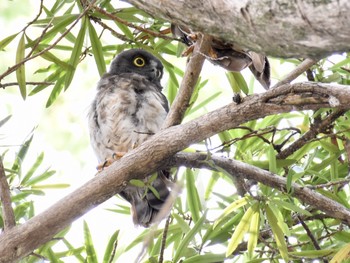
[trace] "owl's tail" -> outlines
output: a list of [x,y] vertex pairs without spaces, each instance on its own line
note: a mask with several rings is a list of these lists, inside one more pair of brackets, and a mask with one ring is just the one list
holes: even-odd
[[140,225],[144,227],[149,227],[153,223],[156,216],[161,209],[165,201],[170,193],[168,186],[170,182],[169,177],[169,171],[159,171],[158,176],[152,183],[153,188],[158,192],[159,198],[154,194],[151,190],[147,189],[145,194],[145,189],[141,187],[131,186],[126,186],[125,190],[120,193],[122,197],[132,204],[131,205],[133,220],[136,225]]

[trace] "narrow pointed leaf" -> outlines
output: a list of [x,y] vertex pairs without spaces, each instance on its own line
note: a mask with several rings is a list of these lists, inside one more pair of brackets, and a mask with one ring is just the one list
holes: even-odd
[[284,238],[284,234],[282,230],[278,224],[277,218],[269,206],[266,206],[266,213],[267,219],[274,235],[276,242],[278,250],[279,250],[282,257],[287,263],[288,261],[288,252],[286,242]]
[[64,76],[62,77],[61,77],[57,80],[55,85],[48,99],[46,104],[46,108],[50,107],[52,104],[57,98],[59,94],[60,94],[64,87],[64,80],[65,80]]
[[68,88],[72,80],[75,73],[76,67],[78,65],[84,41],[86,29],[87,21],[86,23],[87,18],[83,17],[81,21],[82,21],[81,27],[79,32],[73,49],[71,55],[69,63],[73,68],[72,70],[67,71],[67,73],[65,79],[65,90]]
[[256,247],[259,235],[259,229],[260,217],[259,206],[254,206],[253,208],[254,212],[252,216],[252,217],[249,228],[249,236],[247,248],[248,248],[248,254],[250,258],[252,258],[255,247]]
[[25,185],[27,181],[31,178],[34,173],[40,165],[42,162],[44,157],[44,153],[42,152],[37,158],[35,162],[27,173],[22,180],[20,184],[23,185]]
[[198,193],[197,188],[195,184],[195,177],[191,169],[186,169],[186,180],[187,200],[188,206],[192,216],[192,217],[195,223],[196,222],[200,219],[201,204]]
[[98,261],[95,249],[93,244],[93,240],[88,226],[85,220],[84,222],[84,239],[85,247],[87,255],[87,263],[94,263],[98,262]]
[[206,212],[205,212],[202,217],[198,220],[191,230],[185,235],[181,242],[177,247],[173,260],[173,262],[178,262],[179,260],[183,255],[191,240],[193,240],[195,235],[198,233],[203,226],[204,221],[206,218]]
[[103,54],[102,45],[100,40],[93,25],[91,23],[89,19],[88,21],[88,25],[90,41],[91,42],[92,50],[94,57],[100,76],[102,76],[106,71],[106,66]]
[[12,35],[11,35],[7,37],[0,41],[0,51],[4,49],[8,44],[12,42],[12,40],[19,34],[17,33]]
[[228,215],[237,209],[243,206],[248,203],[248,198],[246,197],[240,199],[235,201],[232,203],[227,207],[226,207],[224,211],[216,221],[214,224],[214,228],[218,225],[219,225],[222,220]]
[[120,231],[119,229],[115,231],[109,240],[106,248],[103,260],[103,263],[106,263],[113,262],[113,257],[112,253],[114,249],[117,245],[119,232]]
[[[25,66],[24,64],[20,66],[19,66],[17,70],[16,71],[16,76],[22,98],[25,99],[26,97],[26,89],[25,70]],[[25,36],[23,33],[22,36],[18,44],[16,55],[16,63],[18,63],[22,61],[24,59],[25,55]]]
[[227,257],[233,253],[238,246],[242,241],[245,233],[248,231],[251,220],[252,215],[254,212],[253,207],[258,205],[257,203],[252,206],[248,208],[238,225],[237,225],[233,234],[232,235],[228,245],[226,253],[226,257]]

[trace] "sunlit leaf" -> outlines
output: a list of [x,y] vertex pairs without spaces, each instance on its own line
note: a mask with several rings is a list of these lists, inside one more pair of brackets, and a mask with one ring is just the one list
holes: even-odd
[[259,237],[259,233],[260,217],[259,206],[253,206],[252,209],[253,209],[253,213],[250,224],[249,229],[249,236],[247,248],[249,257],[252,258],[254,250],[257,245],[258,237]]
[[215,222],[214,225],[214,229],[217,225],[221,224],[220,223],[225,217],[239,208],[247,204],[248,200],[247,196],[237,200],[232,203],[227,207],[225,209],[223,212]]
[[267,206],[265,207],[267,219],[274,235],[278,250],[279,250],[282,257],[287,263],[289,259],[288,253],[287,246],[286,242],[284,238],[284,234],[278,223],[277,218],[269,206]]
[[227,247],[226,254],[227,257],[233,253],[242,241],[244,237],[245,233],[247,233],[251,222],[252,218],[251,218],[259,203],[255,203],[254,205],[248,208],[238,225],[236,227],[233,234],[232,234],[231,238]]
[[13,115],[8,115],[8,116],[1,120],[0,121],[0,127],[2,127],[12,116]]

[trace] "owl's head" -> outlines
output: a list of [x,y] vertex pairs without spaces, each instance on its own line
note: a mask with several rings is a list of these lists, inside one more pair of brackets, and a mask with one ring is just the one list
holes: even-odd
[[163,66],[160,60],[151,54],[144,50],[138,49],[132,49],[125,51],[121,52],[113,61],[111,65],[109,73],[113,75],[118,75],[124,73],[136,73],[142,75],[146,77],[151,81],[157,81],[159,82],[162,77],[163,73]]

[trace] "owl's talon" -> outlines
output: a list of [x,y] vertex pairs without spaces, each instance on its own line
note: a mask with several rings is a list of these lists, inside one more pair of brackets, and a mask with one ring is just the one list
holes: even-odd
[[116,152],[112,154],[112,158],[107,158],[103,163],[99,164],[96,168],[99,172],[103,170],[105,168],[111,165],[114,161],[118,160],[126,154],[126,152]]

